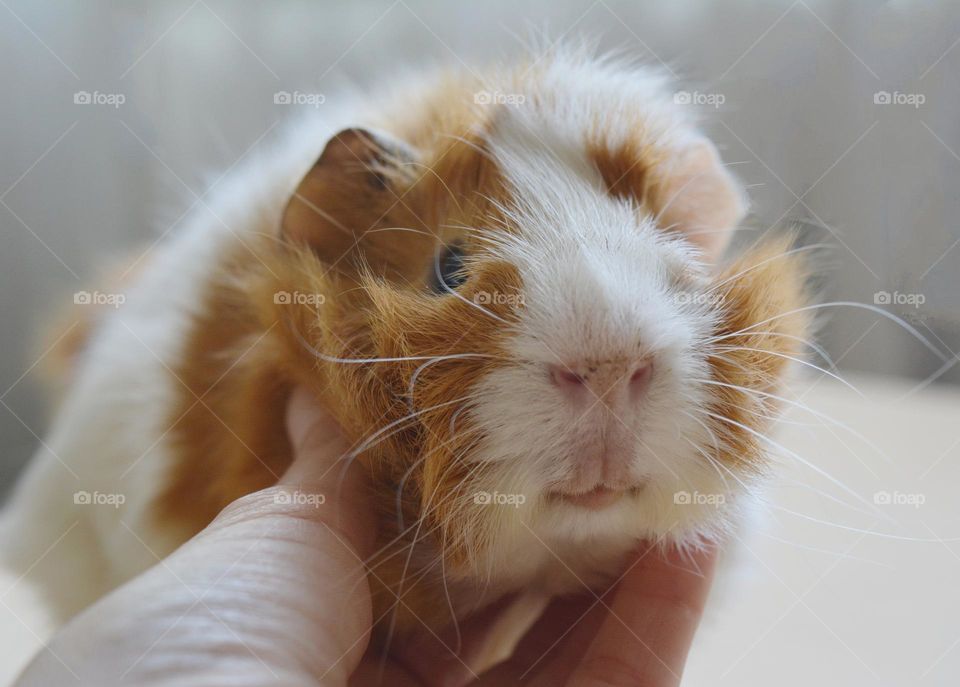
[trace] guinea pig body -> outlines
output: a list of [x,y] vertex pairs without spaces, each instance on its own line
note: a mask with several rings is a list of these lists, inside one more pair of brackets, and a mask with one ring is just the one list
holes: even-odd
[[[286,399],[295,384],[309,387],[338,419],[372,480],[381,524],[378,552],[370,562],[376,619],[398,634],[440,629],[510,593],[563,594],[610,582],[641,539],[695,546],[732,526],[749,485],[767,468],[763,444],[789,363],[801,355],[806,332],[804,270],[785,238],[770,240],[718,265],[727,235],[743,213],[743,195],[713,149],[652,71],[563,51],[484,74],[444,70],[397,86],[381,98],[355,99],[294,129],[280,146],[227,179],[179,233],[150,255],[118,310],[97,324],[49,436],[7,510],[4,536],[9,557],[43,585],[64,618],[155,561],[207,524],[230,501],[275,482],[291,459],[283,421]],[[83,502],[82,494],[123,494],[116,509]],[[37,555],[63,534],[63,541],[36,565]]]

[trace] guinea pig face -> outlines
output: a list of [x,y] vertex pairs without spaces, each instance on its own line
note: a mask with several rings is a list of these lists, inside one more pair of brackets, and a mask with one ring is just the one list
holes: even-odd
[[[582,544],[617,547],[643,536],[685,538],[722,527],[743,483],[763,467],[762,440],[788,360],[798,355],[806,324],[801,315],[803,274],[784,240],[761,245],[721,271],[706,266],[695,241],[662,220],[671,209],[648,202],[656,193],[612,193],[604,160],[576,141],[530,142],[506,132],[456,144],[431,157],[357,129],[336,136],[298,190],[284,218],[287,236],[310,243],[328,275],[331,262],[353,267],[348,279],[310,288],[334,290],[325,308],[303,313],[293,325],[308,333],[310,349],[322,352],[323,386],[361,448],[402,528],[417,522],[449,560],[451,570],[488,571],[537,539],[551,547]],[[728,177],[706,184],[679,183],[646,164],[644,180],[689,209],[698,205],[685,194],[703,189],[706,200]],[[363,161],[355,178],[343,170],[343,161]]]
[[702,421],[708,390],[700,381],[710,376],[707,352],[718,314],[710,305],[710,284],[694,250],[684,240],[659,231],[652,216],[638,215],[635,209],[584,184],[559,182],[531,194],[509,212],[511,221],[521,229],[498,242],[492,253],[516,269],[521,286],[516,294],[482,293],[479,302],[514,298],[517,304],[515,318],[503,331],[508,363],[491,370],[475,387],[472,418],[483,430],[484,439],[472,459],[496,464],[500,471],[489,473],[492,501],[529,503],[531,520],[554,525],[542,536],[562,536],[563,531],[591,537],[615,527],[632,535],[659,530],[662,515],[652,518],[636,511],[682,489],[703,490],[715,471],[687,442],[703,445]]
[[[720,318],[719,300],[696,248],[679,234],[663,232],[654,215],[609,193],[598,171],[571,150],[564,167],[558,164],[555,146],[549,151],[492,147],[503,173],[507,197],[470,254],[459,253],[455,262],[468,265],[450,284],[463,291],[470,281],[470,260],[500,262],[515,269],[515,285],[508,291],[469,288],[473,326],[499,332],[499,361],[469,388],[468,421],[479,436],[475,447],[458,460],[479,466],[471,488],[475,507],[500,528],[495,538],[505,556],[516,551],[506,542],[534,537],[560,547],[569,542],[620,541],[646,535],[688,534],[691,524],[721,517],[685,500],[683,493],[710,495],[713,505],[727,497],[726,477],[704,452],[711,446],[707,428],[711,370],[708,355]],[[494,304],[510,308],[508,318],[489,311]]]

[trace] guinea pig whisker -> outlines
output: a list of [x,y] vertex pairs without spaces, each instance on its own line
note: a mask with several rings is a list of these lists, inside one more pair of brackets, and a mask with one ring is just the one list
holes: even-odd
[[915,328],[902,318],[874,305],[849,301],[836,301],[832,302],[811,305],[788,311],[753,324],[732,334],[740,334],[750,331],[755,328],[784,317],[799,313],[823,308],[838,307],[849,307],[863,309],[888,319],[895,323],[924,345],[929,350],[934,353],[941,362],[946,362],[951,359],[946,356]]
[[400,166],[406,166],[419,167],[426,170],[423,176],[426,176],[426,173],[432,173],[447,192],[450,197],[454,202],[461,213],[463,213],[463,208],[460,204],[458,197],[453,192],[441,176],[431,167],[415,161],[406,161]]
[[876,511],[880,515],[887,518],[877,507],[843,482],[823,469],[765,435],[741,423],[724,416],[704,410],[697,410],[700,412],[722,422],[735,426],[778,449],[828,480],[846,493],[852,496],[858,501]]
[[365,364],[391,362],[399,362],[423,360],[453,359],[468,358],[491,358],[495,356],[487,354],[471,353],[462,353],[442,356],[416,356],[351,359],[320,355],[325,361],[346,364]]
[[719,349],[729,352],[740,351],[744,351],[760,353],[786,359],[813,369],[818,371],[834,379],[850,389],[864,399],[864,395],[856,387],[838,375],[811,362],[796,357],[766,349],[761,349],[743,346],[738,346],[727,349]]
[[382,227],[384,228],[371,229],[365,232],[365,234],[393,231],[399,231],[419,234],[436,238],[434,233],[407,227]]
[[[454,628],[456,640],[455,639],[454,654],[459,656],[462,650],[462,637],[458,619],[454,607],[449,588],[448,579],[446,568],[446,558],[445,551],[441,550],[439,554],[439,558],[441,562],[441,575],[446,602]],[[441,547],[443,547],[444,538],[441,538]]]
[[[409,609],[409,606],[403,601],[401,593],[395,591],[396,600],[390,605],[389,610],[392,611],[391,619],[388,626],[379,661],[379,675],[377,684],[381,684],[390,650],[395,633],[397,616],[401,605]],[[436,561],[434,564],[425,568],[412,582],[414,584],[427,576],[432,568],[436,566]]]
[[407,575],[412,559],[416,544],[420,538],[420,533],[425,519],[425,514],[430,510],[430,506],[445,475],[455,464],[452,460],[427,499],[427,503],[424,509],[424,516],[418,519],[418,523],[403,566],[396,592],[398,598],[402,598],[404,586]]
[[[718,456],[721,453],[720,442],[716,434],[713,429],[699,418],[685,410],[681,410],[681,413],[697,423],[706,431],[712,442],[715,451]],[[691,397],[687,396],[685,397],[689,399]]]
[[411,422],[424,413],[459,402],[469,400],[471,396],[465,396],[422,409],[393,421],[378,430],[344,456],[344,463],[341,469],[338,484],[342,483],[351,464],[362,452],[379,443],[405,430],[407,427],[401,427],[383,437],[383,433],[406,422]]
[[[721,229],[709,228],[705,225],[690,225],[687,230],[684,231],[684,236],[694,236],[720,234],[727,234],[730,230],[725,228]],[[757,231],[760,229],[749,227],[736,227],[736,231]],[[693,229],[696,231],[691,231],[688,229]]]
[[460,135],[446,133],[439,135],[443,138],[448,138],[462,143],[484,156],[489,160],[494,161],[493,155],[487,150],[486,150],[472,141]]
[[461,359],[464,355],[457,357],[439,357],[425,362],[418,366],[412,374],[408,385],[407,394],[407,400],[409,409],[413,412],[414,406],[414,398],[415,386],[418,379],[423,370],[430,366],[443,361],[454,359]]
[[710,294],[725,285],[760,267],[773,261],[787,257],[794,254],[822,248],[832,248],[829,244],[818,243],[797,247],[777,254],[773,256],[760,261],[712,285],[707,289],[706,293]]
[[[834,362],[827,352],[820,346],[813,341],[796,336],[784,333],[771,331],[752,331],[751,334],[789,339],[803,344],[818,354],[829,366],[830,370],[836,370],[836,366]],[[710,338],[708,342],[713,343],[742,335],[739,332]]]
[[[417,527],[418,523],[422,522],[431,513],[429,511],[421,513],[417,520],[400,530],[396,536],[367,558],[367,565],[374,561],[378,564],[382,563],[407,550],[410,546],[415,545],[419,541],[411,541],[389,554],[385,555],[387,551],[403,539],[406,535]],[[438,507],[458,495],[455,491],[445,496],[435,504]],[[440,524],[434,526],[429,530],[424,533],[422,539],[431,534],[439,529]],[[480,465],[479,463],[465,476],[465,481],[474,475]]]
[[725,487],[729,490],[729,486],[723,476],[721,470],[735,480],[743,489],[746,494],[754,496],[757,494],[757,490],[746,482],[720,460],[709,455],[687,437],[682,437],[695,449],[701,453],[720,475]]
[[879,447],[867,437],[849,425],[838,420],[829,415],[816,410],[805,404],[774,394],[757,389],[753,389],[716,380],[696,379],[693,382],[730,388],[781,402],[809,413],[826,421],[835,426],[850,432],[855,438],[859,439],[889,462],[893,462],[891,458]]
[[[398,531],[404,531],[404,525],[402,511],[402,498],[406,482],[417,467],[421,464],[434,452],[450,444],[455,439],[462,438],[462,433],[460,437],[453,436],[430,451],[427,452],[410,466],[403,476],[398,484],[396,497],[397,513]],[[469,429],[463,432],[468,433],[472,431],[479,431],[479,428]],[[422,513],[420,517],[424,517],[427,513]]]
[[798,487],[808,490],[820,497],[842,506],[852,511],[860,514],[874,516],[873,512],[859,507],[844,500],[826,491],[806,482],[794,479],[781,479],[784,486]]
[[451,417],[448,432],[452,437],[455,433],[455,427],[456,421],[459,417],[460,413],[466,409],[465,405],[459,408],[455,411]]
[[708,358],[721,361],[738,369],[748,378],[753,379],[760,383],[775,385],[778,380],[775,376],[758,369],[745,366],[742,361],[729,357],[729,354],[736,352],[737,348],[733,346],[721,348],[715,347],[708,350]]
[[[816,423],[786,420],[779,416],[767,414],[758,409],[735,404],[729,400],[725,400],[724,405],[750,414],[766,422],[775,423],[773,422],[804,427],[825,427],[825,423]],[[751,398],[749,398],[762,407],[764,406],[764,401],[760,399]],[[739,389],[747,393],[753,391],[740,386]],[[703,380],[694,380],[692,381],[703,383]],[[731,388],[735,388],[735,385],[725,385]]]
[[704,449],[691,440],[686,435],[681,435],[685,441],[705,458],[710,466],[716,471],[724,486],[725,490],[729,491],[729,485],[725,477],[718,466],[719,462],[708,454]]
[[489,354],[473,353],[461,353],[437,356],[431,355],[423,355],[388,357],[354,358],[342,358],[326,354],[319,350],[303,337],[297,328],[293,326],[291,321],[291,329],[298,341],[306,350],[319,359],[328,362],[342,364],[365,364],[425,360],[471,358],[475,357],[484,358],[496,357]]
[[797,549],[830,555],[842,560],[847,560],[870,564],[893,570],[896,569],[892,566],[873,559],[857,556],[847,553],[824,548],[811,546],[777,536],[765,531],[759,531],[759,535],[792,547]]
[[[952,543],[960,541],[960,537],[938,537],[934,538],[920,537],[909,537],[859,528],[816,518],[812,516],[785,508],[786,507],[770,504],[772,508],[782,511],[788,514],[821,524],[852,532],[900,541],[907,541],[923,543]],[[887,520],[896,523],[894,519],[884,514],[883,518]]]
[[[449,591],[445,565],[446,557],[440,554],[430,565],[424,565],[421,570],[410,577],[410,586],[414,586],[427,577],[439,564],[441,568],[441,577],[447,604],[453,623],[456,636],[455,647],[451,648],[441,641],[444,647],[456,655],[460,654],[462,647],[462,639],[458,620],[453,607],[452,598]],[[390,627],[381,657],[381,661],[387,656],[392,639],[395,619],[395,614],[391,620]],[[401,605],[407,605],[398,594],[382,617],[391,612],[396,613]]]
[[654,218],[654,224],[658,225],[663,216],[670,208],[673,202],[678,199],[690,184],[696,181],[709,172],[709,170],[706,170],[691,177],[678,189],[671,195],[660,209]]
[[[376,559],[378,564],[391,559],[399,553],[406,551],[408,547],[415,545],[420,540],[415,540],[384,557],[384,553],[395,544],[402,540],[406,534],[413,530],[431,514],[432,509],[428,508],[421,513],[415,522],[406,527],[400,528],[397,535],[389,542],[384,545],[366,560],[370,561]],[[482,464],[478,462],[463,479],[465,483],[478,471]],[[457,496],[458,492],[451,492],[436,503],[435,507],[442,505],[448,500]],[[436,531],[441,526],[437,525],[424,533],[422,539]],[[428,453],[417,462],[421,462],[430,454]],[[470,449],[472,445],[466,448],[464,453]]]
[[457,291],[449,286],[443,276],[440,264],[440,245],[435,252],[434,257],[434,269],[437,282],[444,291],[499,322],[509,325],[508,321],[491,312],[472,300],[466,298]]
[[[772,415],[765,413],[758,409],[735,404],[729,401],[724,401],[725,405],[751,415],[764,422],[796,426],[805,428],[818,427],[826,427],[827,425],[823,423],[804,422],[793,420],[788,420],[778,415]],[[758,404],[762,406],[763,400],[753,399]]]
[[347,455],[348,459],[352,459],[380,441],[384,440],[389,437],[382,437],[383,433],[405,422],[411,421],[423,414],[441,408],[470,399],[472,396],[466,396],[447,401],[425,408],[423,408],[390,422],[382,427],[364,440],[358,447],[350,451]]

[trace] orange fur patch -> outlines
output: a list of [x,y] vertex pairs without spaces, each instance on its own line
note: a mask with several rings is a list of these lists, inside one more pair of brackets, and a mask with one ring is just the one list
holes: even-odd
[[705,141],[697,143],[682,151],[668,149],[647,138],[646,133],[639,126],[630,139],[615,145],[600,136],[590,143],[588,155],[599,171],[610,193],[619,198],[633,200],[641,211],[657,219],[658,225],[666,230],[685,235],[712,259],[717,259],[726,245],[728,234],[724,232],[733,228],[746,210],[739,191],[722,164],[711,144]]
[[787,368],[804,354],[804,339],[810,333],[810,312],[797,312],[807,305],[806,284],[808,274],[801,256],[787,253],[792,243],[789,237],[780,237],[761,243],[740,257],[720,273],[714,282],[724,316],[716,334],[720,339],[715,345],[717,349],[709,358],[714,380],[728,386],[712,387],[711,427],[717,437],[722,438],[724,449],[718,458],[731,465],[759,470],[764,467],[764,447],[758,436],[742,429],[739,425],[750,427],[756,434],[764,434],[778,404],[763,394],[779,395]]

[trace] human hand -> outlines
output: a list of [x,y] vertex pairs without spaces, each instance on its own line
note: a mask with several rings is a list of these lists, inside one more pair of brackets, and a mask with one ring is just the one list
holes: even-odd
[[[355,463],[343,471],[340,459],[349,449],[335,424],[306,391],[297,390],[288,409],[288,428],[295,451],[294,461],[277,485],[242,498],[227,507],[207,528],[153,568],[107,595],[63,627],[20,677],[19,687],[59,684],[121,685],[370,685],[379,680],[388,685],[511,684],[550,685],[677,685],[710,585],[715,552],[709,550],[681,563],[679,555],[652,548],[638,554],[616,588],[602,596],[555,601],[522,641],[510,660],[475,679],[440,639],[406,644],[384,661],[368,650],[372,621],[371,602],[363,561],[373,550],[376,528],[364,473]],[[465,638],[483,633],[483,613],[464,627]],[[325,497],[319,508],[316,498],[282,499],[293,492]],[[687,570],[692,561],[701,572]]]

